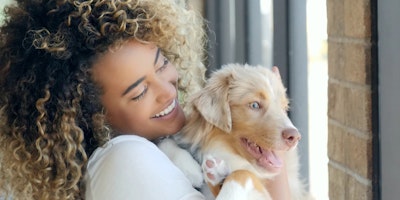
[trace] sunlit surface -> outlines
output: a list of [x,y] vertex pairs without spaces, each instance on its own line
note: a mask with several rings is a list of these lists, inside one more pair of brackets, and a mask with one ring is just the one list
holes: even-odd
[[327,36],[326,1],[316,0],[307,0],[307,26],[309,66],[308,66],[309,116],[309,157],[310,161],[309,165],[310,185],[310,191],[316,200],[325,200],[329,199],[328,194],[328,167],[327,144],[327,83],[328,79],[327,68]]

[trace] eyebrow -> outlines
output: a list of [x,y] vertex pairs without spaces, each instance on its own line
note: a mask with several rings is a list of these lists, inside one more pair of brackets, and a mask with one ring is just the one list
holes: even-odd
[[142,77],[128,87],[122,94],[122,96],[126,95],[127,93],[136,87],[142,82],[143,82],[144,79],[145,81],[145,77],[146,76]]
[[155,57],[154,64],[153,64],[154,66],[157,62],[158,58],[160,54],[160,48],[157,48],[156,56]]

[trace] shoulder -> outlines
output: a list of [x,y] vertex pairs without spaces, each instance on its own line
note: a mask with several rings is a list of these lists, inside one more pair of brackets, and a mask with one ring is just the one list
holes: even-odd
[[144,138],[138,136],[132,135],[123,135],[112,139],[108,142],[102,147],[96,149],[92,156],[89,158],[88,167],[87,167],[90,174],[91,169],[101,167],[102,168],[109,167],[114,168],[135,167],[139,163],[146,164],[144,163],[158,162],[156,163],[165,162],[169,162],[164,154],[158,149],[156,145]]
[[[177,199],[186,195],[199,195],[192,187],[190,183],[180,170],[172,163],[164,153],[159,150],[155,144],[143,138],[136,136],[120,136],[110,141],[103,147],[97,149],[90,158],[87,168],[86,181],[86,199],[162,199],[166,196],[169,199]],[[175,189],[173,190],[168,189],[167,184]],[[155,188],[158,192],[154,193]]]

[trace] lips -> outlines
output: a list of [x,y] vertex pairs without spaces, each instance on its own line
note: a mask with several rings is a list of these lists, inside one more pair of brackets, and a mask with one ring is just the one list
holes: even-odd
[[283,166],[282,161],[275,153],[273,150],[265,149],[259,146],[259,145],[252,141],[247,139],[248,138],[242,138],[241,141],[242,146],[244,147],[251,156],[257,160],[257,164],[261,167],[262,167],[270,171],[274,171],[278,170]]
[[176,100],[174,99],[170,105],[162,111],[158,113],[154,116],[151,118],[159,118],[165,116],[169,114],[173,111],[176,106]]

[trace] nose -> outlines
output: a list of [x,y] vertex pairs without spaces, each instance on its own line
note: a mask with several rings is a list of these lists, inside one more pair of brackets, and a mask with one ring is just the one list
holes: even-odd
[[154,88],[156,93],[157,93],[156,101],[163,103],[166,101],[170,100],[176,96],[176,92],[177,88],[176,89],[177,81],[177,72],[171,70],[171,72],[167,72],[164,74],[160,76],[158,76],[154,84]]
[[155,88],[156,96],[156,101],[160,103],[166,103],[164,102],[170,100],[175,97],[176,90],[175,86],[169,82],[159,82]]
[[289,128],[282,131],[282,136],[284,140],[289,147],[292,147],[296,145],[297,143],[301,138],[301,136],[297,129],[293,128]]

